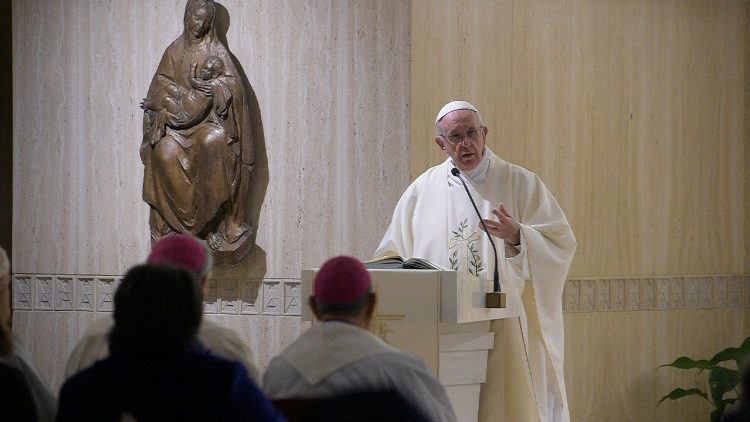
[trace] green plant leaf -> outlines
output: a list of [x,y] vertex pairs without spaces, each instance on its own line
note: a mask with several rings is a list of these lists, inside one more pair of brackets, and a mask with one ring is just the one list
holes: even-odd
[[[739,400],[737,389],[737,384],[741,368],[750,361],[750,337],[747,337],[739,347],[729,347],[717,353],[709,360],[694,360],[685,356],[679,357],[672,363],[659,366],[660,368],[665,366],[681,369],[698,369],[700,373],[705,370],[709,373],[709,389],[710,399],[708,394],[697,388],[687,389],[678,388],[660,399],[659,403],[667,399],[675,400],[686,396],[697,395],[702,397],[708,401],[715,407],[710,416],[711,422],[721,422],[725,409]],[[738,369],[731,369],[717,365],[721,362],[735,361]],[[736,397],[724,398],[724,394],[734,391]]]
[[697,388],[692,388],[687,390],[680,388],[676,388],[667,395],[662,397],[657,404],[657,406],[662,402],[667,399],[672,400],[676,400],[688,396],[694,395],[698,395],[702,397],[707,400],[709,400],[707,394],[701,390]]
[[674,367],[680,369],[711,369],[716,365],[712,365],[708,360],[694,360],[685,356],[683,356],[678,358],[670,364],[665,364],[658,367]]
[[737,368],[741,368],[750,355],[750,337],[747,337],[740,347],[729,347],[719,352],[713,356],[709,362],[712,364],[716,364],[720,362],[730,361],[731,360],[735,361]]

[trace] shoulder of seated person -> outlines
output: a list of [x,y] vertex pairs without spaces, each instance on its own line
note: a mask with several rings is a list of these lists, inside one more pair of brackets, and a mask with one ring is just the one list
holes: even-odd
[[206,320],[203,320],[199,328],[198,336],[205,335],[215,335],[220,334],[222,337],[232,339],[240,339],[239,334],[234,330],[228,327],[226,327],[214,322]]
[[114,318],[113,314],[110,314],[95,320],[89,325],[84,334],[84,337],[89,336],[98,335],[104,333],[108,333],[114,325]]

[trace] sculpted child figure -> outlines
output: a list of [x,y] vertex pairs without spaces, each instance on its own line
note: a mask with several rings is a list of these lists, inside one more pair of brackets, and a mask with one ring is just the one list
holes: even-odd
[[[191,89],[182,87],[167,78],[157,75],[157,79],[161,86],[162,90],[157,90],[143,100],[140,107],[146,110],[152,110],[158,113],[168,113],[167,119],[177,128],[189,128],[207,118],[211,121],[218,124],[220,120],[226,117],[227,109],[232,97],[226,82],[225,65],[222,59],[216,56],[209,56],[196,75],[197,63],[193,62],[191,68]],[[165,133],[165,125],[162,121],[162,129],[151,140],[152,145],[158,142]],[[202,82],[208,84],[210,91],[205,92],[195,88]]]

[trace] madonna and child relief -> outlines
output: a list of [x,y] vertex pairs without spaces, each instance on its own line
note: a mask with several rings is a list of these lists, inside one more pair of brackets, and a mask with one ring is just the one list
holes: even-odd
[[144,111],[142,140],[140,154],[144,167],[143,199],[150,207],[149,223],[152,242],[170,233],[189,233],[205,240],[213,252],[216,263],[238,264],[252,248],[253,229],[246,213],[250,192],[250,183],[254,160],[251,120],[243,79],[227,48],[217,36],[215,27],[216,5],[212,0],[188,0],[183,18],[184,32],[167,47],[152,79],[148,92],[141,105]]

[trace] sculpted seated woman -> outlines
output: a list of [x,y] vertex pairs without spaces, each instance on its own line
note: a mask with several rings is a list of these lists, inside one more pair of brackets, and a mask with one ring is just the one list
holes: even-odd
[[224,44],[217,38],[214,26],[215,6],[213,0],[188,0],[184,17],[184,31],[165,51],[141,106],[144,110],[143,137],[140,152],[144,167],[143,200],[150,205],[150,225],[152,241],[172,232],[189,233],[206,240],[216,253],[228,252],[236,262],[248,252],[252,229],[246,219],[245,208],[249,195],[249,183],[254,160],[250,116],[241,76]]

